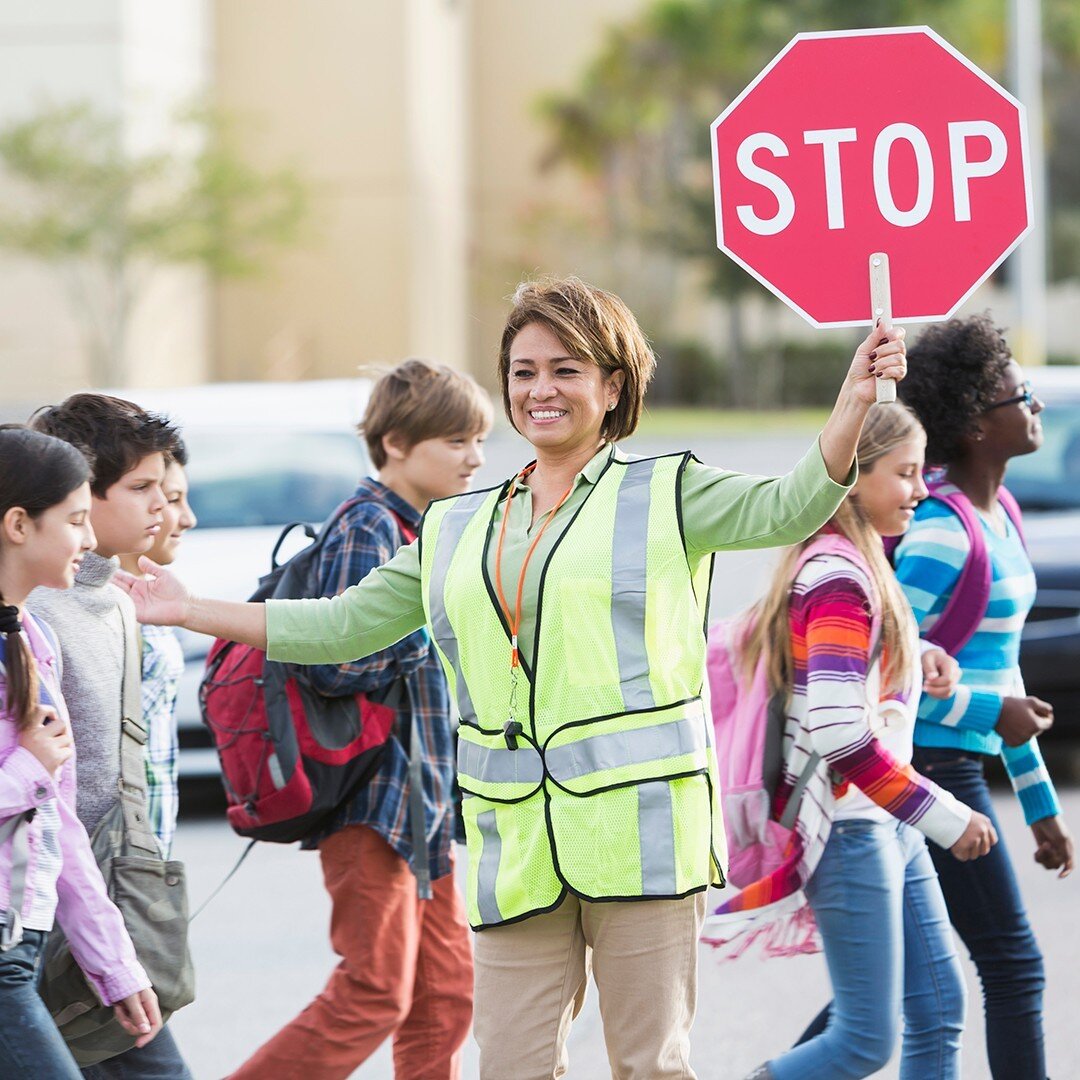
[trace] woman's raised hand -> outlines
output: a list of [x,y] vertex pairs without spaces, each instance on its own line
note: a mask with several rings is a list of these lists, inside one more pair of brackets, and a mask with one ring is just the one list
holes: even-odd
[[852,361],[846,381],[852,391],[858,399],[872,405],[876,400],[876,383],[878,379],[903,380],[907,370],[906,360],[905,331],[903,327],[895,327],[890,323],[879,320],[859,346]]
[[122,570],[117,571],[113,580],[129,594],[135,606],[137,617],[140,623],[162,625],[183,625],[189,613],[192,601],[191,594],[179,579],[147,557],[143,556],[138,560],[139,568],[147,577],[139,577]]

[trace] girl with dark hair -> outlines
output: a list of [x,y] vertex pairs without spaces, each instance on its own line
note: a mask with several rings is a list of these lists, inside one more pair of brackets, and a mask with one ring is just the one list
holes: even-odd
[[[1001,756],[1036,842],[1035,861],[1064,877],[1072,871],[1075,850],[1035,737],[1052,724],[1052,707],[1025,692],[1018,661],[1021,630],[1036,595],[1035,581],[1014,503],[1002,487],[1009,459],[1036,451],[1043,441],[1039,415],[1043,407],[988,314],[929,327],[911,350],[911,371],[900,392],[928,432],[927,462],[944,469],[944,483],[917,510],[914,523],[895,553],[896,573],[927,639],[944,636],[943,615],[967,568],[976,561],[989,570],[990,587],[987,605],[969,621],[974,631],[949,647],[964,672],[955,693],[943,699],[921,698],[914,738],[916,768],[996,823],[983,767],[988,756]],[[1043,1080],[1047,1076],[1042,1025],[1043,960],[1027,918],[1007,849],[1000,842],[986,858],[962,864],[931,848],[953,925],[971,953],[982,984],[989,1065],[995,1080]]]
[[55,917],[67,935],[77,961],[104,1002],[114,1005],[118,1021],[142,1045],[150,1041],[161,1027],[156,997],[137,958],[119,912],[109,899],[85,831],[75,813],[74,746],[55,668],[57,645],[48,626],[24,609],[25,598],[34,587],[69,588],[82,556],[95,546],[90,523],[90,467],[81,452],[60,440],[14,425],[0,426],[0,1075],[79,1078],[80,1072],[36,990],[36,973]]

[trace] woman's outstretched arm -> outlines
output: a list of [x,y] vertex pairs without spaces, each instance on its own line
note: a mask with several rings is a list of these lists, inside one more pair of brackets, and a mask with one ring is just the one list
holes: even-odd
[[182,626],[186,629],[263,648],[271,660],[303,664],[339,664],[357,660],[384,649],[425,625],[417,543],[401,548],[390,561],[371,572],[362,581],[333,598],[269,600],[265,603],[242,603],[194,597],[176,577],[144,557],[139,564],[147,579],[118,572],[115,581],[131,595],[140,622]]
[[122,570],[118,570],[113,580],[129,594],[135,606],[137,618],[141,623],[179,626],[191,631],[251,645],[263,650],[267,647],[265,604],[258,603],[232,602],[195,597],[178,578],[143,555],[139,560],[139,568],[146,576],[141,578]]

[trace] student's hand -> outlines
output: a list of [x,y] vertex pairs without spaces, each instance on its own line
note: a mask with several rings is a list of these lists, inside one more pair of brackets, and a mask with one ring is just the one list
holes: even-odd
[[145,624],[168,625],[182,625],[187,617],[192,601],[191,595],[181,581],[165,569],[143,555],[138,561],[139,570],[148,577],[139,577],[122,570],[116,572],[113,581],[130,595],[135,607],[138,620]]
[[878,322],[859,346],[852,361],[845,383],[854,396],[866,404],[873,404],[876,400],[876,384],[878,379],[901,381],[907,373],[905,337],[905,329],[886,322]]
[[1037,846],[1034,860],[1049,870],[1059,870],[1058,878],[1066,878],[1073,871],[1075,852],[1073,839],[1061,816],[1060,815],[1038,820],[1031,827]]
[[157,998],[153,989],[148,988],[131,995],[114,1004],[114,1016],[127,1033],[136,1037],[135,1046],[141,1048],[150,1042],[163,1026]]
[[923,690],[928,696],[939,699],[947,699],[955,694],[961,675],[961,669],[957,661],[944,650],[936,648],[928,650],[922,654]]
[[73,740],[67,724],[61,720],[55,710],[48,706],[39,705],[34,707],[30,722],[19,736],[19,744],[31,752],[41,764],[50,774],[55,775],[60,768],[73,754]]
[[1006,745],[1013,747],[1020,746],[1049,729],[1053,723],[1053,706],[1031,695],[1023,698],[1013,697],[1005,697],[996,728]]
[[977,811],[972,811],[971,819],[958,841],[949,849],[954,857],[961,861],[969,861],[987,854],[997,842],[998,836],[990,819]]

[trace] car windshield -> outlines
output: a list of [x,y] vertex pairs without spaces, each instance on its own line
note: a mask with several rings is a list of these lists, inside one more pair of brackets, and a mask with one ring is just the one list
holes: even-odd
[[183,433],[189,450],[190,503],[197,516],[199,529],[285,525],[293,521],[320,522],[353,491],[367,469],[367,460],[360,439],[348,432],[293,431],[278,429],[237,429],[189,428]]
[[1049,403],[1041,415],[1044,433],[1044,443],[1038,452],[1010,460],[1006,483],[1025,510],[1080,509],[1080,402],[1063,402],[1059,404]]

